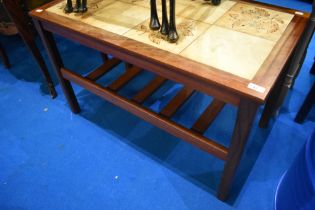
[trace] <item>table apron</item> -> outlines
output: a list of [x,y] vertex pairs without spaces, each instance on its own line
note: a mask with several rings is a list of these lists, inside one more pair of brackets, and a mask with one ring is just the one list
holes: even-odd
[[56,26],[55,24],[44,21],[40,21],[44,29],[48,31],[61,36],[70,40],[75,41],[83,45],[107,54],[111,54],[116,58],[152,72],[158,75],[174,81],[195,89],[196,90],[204,93],[225,102],[233,105],[238,106],[241,98],[247,98],[244,96],[242,96],[234,90],[234,91],[223,86],[205,81],[192,78],[190,75],[176,71],[174,71],[168,67],[162,64],[157,62],[151,61],[146,58],[136,54],[119,48],[119,47],[108,44],[82,34],[73,31],[66,28],[60,28],[60,26]]

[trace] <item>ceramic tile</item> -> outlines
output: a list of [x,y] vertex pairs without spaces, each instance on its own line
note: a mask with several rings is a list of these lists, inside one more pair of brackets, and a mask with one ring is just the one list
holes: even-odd
[[[123,2],[117,1],[110,3],[102,3],[105,1],[102,1],[97,4],[90,4],[91,7],[88,12],[82,15],[73,13],[69,14],[64,13],[60,4],[54,6],[48,9],[48,11],[80,21],[91,25],[120,35],[124,33],[149,18],[150,14],[148,9],[136,5],[128,4]],[[94,3],[98,1],[100,0],[95,0]]]
[[179,54],[185,57],[230,73],[250,80],[254,77],[256,73],[271,51],[275,43],[271,41],[224,28],[216,26],[211,26],[207,31],[182,52]]
[[176,54],[180,53],[181,51],[191,43],[202,33],[208,28],[210,27],[210,25],[200,22],[181,18],[177,16],[177,30],[179,35],[179,39],[176,44],[167,42],[166,37],[162,35],[157,31],[151,31],[149,28],[149,19],[139,25],[126,33],[124,36],[156,47]]
[[247,4],[239,3],[234,5],[232,9],[226,13],[223,17],[219,19],[216,25],[222,26],[228,28],[245,33],[265,38],[273,41],[277,41],[281,36],[294,16],[294,15],[286,13],[268,9],[263,8]]
[[207,23],[212,24],[227,12],[227,11],[237,2],[225,0],[227,1],[222,1],[220,5],[219,6],[215,6],[210,3],[210,1],[198,0],[193,1],[189,0],[183,0],[178,2],[178,4],[182,4],[183,6],[176,8],[176,14],[179,16],[196,20]]

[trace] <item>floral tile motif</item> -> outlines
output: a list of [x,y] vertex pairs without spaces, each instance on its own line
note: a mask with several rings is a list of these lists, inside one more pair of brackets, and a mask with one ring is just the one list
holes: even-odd
[[126,33],[125,32],[124,36],[150,45],[173,53],[178,54],[186,47],[190,44],[201,34],[208,29],[210,25],[200,22],[183,18],[177,17],[177,31],[179,35],[179,40],[175,43],[169,43],[166,38],[166,36],[164,36],[157,31],[153,31],[149,29],[149,19],[140,24]]
[[47,9],[47,11],[63,16],[85,23],[90,25],[96,27],[121,35],[136,26],[150,17],[150,11],[146,8],[131,4],[128,4],[120,1],[110,0],[106,1],[102,0],[94,0],[89,2],[88,12],[83,14],[74,13],[68,14],[64,13],[63,9],[66,2],[63,2]]
[[294,15],[286,13],[255,6],[250,4],[238,3],[229,11],[214,24],[224,27],[241,32],[256,36],[262,37],[269,40],[276,41],[280,38],[283,33],[294,16]]

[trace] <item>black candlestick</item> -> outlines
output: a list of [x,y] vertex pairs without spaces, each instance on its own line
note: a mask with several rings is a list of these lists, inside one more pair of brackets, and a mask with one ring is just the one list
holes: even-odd
[[151,13],[150,18],[150,26],[149,24],[150,29],[154,30],[158,30],[160,27],[159,19],[158,18],[156,4],[156,0],[150,0]]
[[67,0],[66,6],[64,10],[66,13],[71,13],[73,11],[72,0]]
[[76,4],[73,11],[77,13],[79,12],[81,4],[81,0],[76,0]]
[[179,37],[176,29],[175,12],[175,0],[170,0],[170,17],[169,32],[168,37],[167,37],[169,42],[173,43],[177,41]]
[[87,11],[87,0],[82,0],[82,2],[79,9],[79,12],[83,13]]
[[213,0],[211,1],[213,5],[219,5],[221,2],[221,0]]
[[162,25],[160,30],[161,34],[166,35],[170,34],[169,33],[169,26],[167,14],[167,9],[166,0],[162,0]]

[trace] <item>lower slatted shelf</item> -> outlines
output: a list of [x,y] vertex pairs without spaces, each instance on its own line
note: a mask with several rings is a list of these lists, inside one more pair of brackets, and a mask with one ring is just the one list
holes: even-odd
[[161,87],[168,79],[158,76],[153,79],[131,99],[124,98],[118,94],[118,91],[138,75],[141,73],[142,69],[130,64],[126,64],[126,71],[107,87],[104,87],[96,83],[98,79],[110,71],[122,61],[115,58],[110,59],[104,54],[103,56],[104,64],[99,67],[84,77],[65,68],[61,68],[61,72],[64,78],[68,80],[76,83],[88,90],[108,101],[130,112],[148,122],[158,127],[167,131],[173,135],[186,141],[223,160],[227,160],[228,148],[218,143],[211,139],[206,138],[202,135],[211,124],[222,109],[226,103],[215,99],[212,102],[201,115],[192,127],[193,128],[189,129],[172,121],[171,118],[180,108],[193,94],[195,90],[189,87],[184,86],[170,102],[158,113],[156,113],[142,105],[146,99]]

